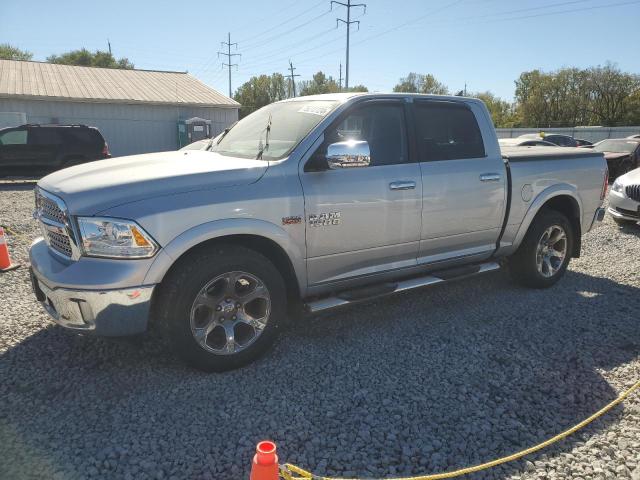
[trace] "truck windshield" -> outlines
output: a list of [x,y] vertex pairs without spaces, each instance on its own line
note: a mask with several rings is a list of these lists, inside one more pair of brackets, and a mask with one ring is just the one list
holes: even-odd
[[221,140],[217,145],[214,141],[210,151],[216,152],[222,155],[246,158],[259,158],[263,160],[277,160],[286,157],[293,149],[315,126],[338,105],[338,101],[316,100],[305,100],[270,104],[240,120]]

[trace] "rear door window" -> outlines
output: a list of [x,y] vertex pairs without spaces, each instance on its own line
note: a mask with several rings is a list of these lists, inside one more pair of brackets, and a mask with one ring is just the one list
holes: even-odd
[[6,132],[0,135],[0,145],[26,145],[28,136],[27,135],[27,130],[11,130],[13,131]]
[[414,110],[418,148],[421,162],[432,161],[477,158],[485,157],[484,145],[478,124],[474,114],[466,105],[450,102],[414,102]]
[[41,127],[31,129],[29,140],[29,144],[34,145],[42,146],[47,145],[59,145],[63,143],[61,136],[58,131],[58,130],[54,128]]
[[89,128],[76,128],[73,127],[66,129],[65,134],[67,139],[67,143],[71,143],[77,146],[80,146],[84,148],[91,148],[99,151],[103,146],[104,142],[101,135],[97,130]]

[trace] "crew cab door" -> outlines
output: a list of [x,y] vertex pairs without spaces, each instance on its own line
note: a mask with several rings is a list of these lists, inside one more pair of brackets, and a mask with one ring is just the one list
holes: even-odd
[[[310,158],[300,174],[305,200],[308,283],[312,285],[345,280],[403,267],[416,265],[420,233],[422,198],[422,187],[419,164],[409,162],[406,118],[408,111],[402,100],[378,100],[362,102],[351,107],[325,131],[323,143]],[[335,169],[329,169],[326,162],[327,146],[348,140],[367,141],[370,151],[370,166]]]
[[478,105],[459,102],[432,100],[414,100],[413,105],[415,132],[423,185],[422,226],[418,264],[428,264],[457,259],[480,260],[489,257],[494,250],[501,229],[506,201],[506,169],[498,149],[486,148],[483,138],[491,138],[488,120]]

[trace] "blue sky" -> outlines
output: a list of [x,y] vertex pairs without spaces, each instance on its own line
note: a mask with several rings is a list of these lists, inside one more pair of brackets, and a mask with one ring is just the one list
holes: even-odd
[[[405,0],[368,0],[366,14],[360,9],[353,9],[354,18],[361,21],[359,31],[352,25],[350,84],[364,83],[373,91],[390,91],[400,77],[411,71],[433,74],[453,91],[462,89],[466,81],[469,91],[489,90],[510,101],[513,97],[514,81],[522,71],[538,68],[551,70],[566,66],[586,67],[612,61],[624,70],[640,73],[640,0]],[[232,72],[234,89],[254,74],[277,72],[286,73],[290,57],[303,80],[320,70],[337,78],[340,61],[344,62],[345,28],[342,24],[336,29],[336,18],[346,13],[340,6],[329,11],[329,0],[234,1],[114,0],[100,2],[31,0],[27,6],[23,0],[0,0],[0,43],[7,42],[33,52],[36,60],[44,60],[47,55],[81,47],[106,49],[109,38],[115,55],[128,57],[138,68],[187,71],[224,93],[228,92],[226,72],[216,54],[229,31],[241,55],[238,69]]]

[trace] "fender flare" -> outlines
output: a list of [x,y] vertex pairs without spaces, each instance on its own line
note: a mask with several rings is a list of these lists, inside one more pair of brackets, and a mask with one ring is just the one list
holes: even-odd
[[163,247],[150,267],[145,277],[145,284],[155,284],[160,283],[168,271],[182,255],[194,247],[206,241],[233,235],[248,235],[265,238],[274,242],[287,254],[292,265],[300,290],[304,291],[306,276],[306,264],[303,253],[299,247],[284,229],[270,222],[257,219],[230,218],[213,221],[198,225],[180,234]]
[[538,194],[532,202],[521,223],[512,245],[517,249],[521,243],[535,217],[542,207],[550,200],[559,196],[567,196],[573,199],[576,203],[578,207],[579,221],[582,226],[583,207],[581,199],[575,186],[565,183],[550,186]]

